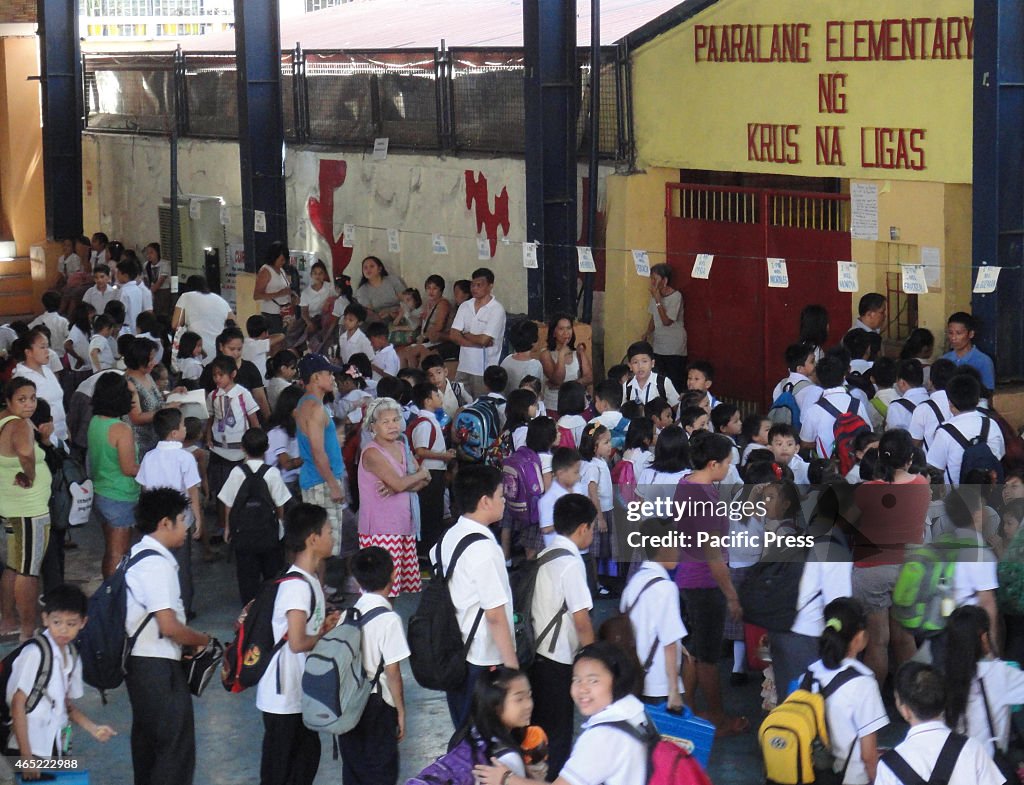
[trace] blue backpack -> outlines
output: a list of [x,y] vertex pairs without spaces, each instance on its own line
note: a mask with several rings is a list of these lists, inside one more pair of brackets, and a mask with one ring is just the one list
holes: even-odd
[[796,393],[812,383],[807,380],[801,380],[795,384],[791,382],[785,383],[779,395],[773,402],[766,416],[773,424],[778,423],[788,424],[798,431],[801,425],[800,410],[796,400]]
[[453,440],[456,444],[457,455],[462,461],[474,463],[496,464],[501,455],[498,448],[500,415],[494,399],[484,396],[458,411],[453,426]]
[[963,451],[959,480],[959,484],[965,484],[971,472],[977,470],[995,474],[994,482],[998,484],[1004,482],[1005,476],[1002,464],[996,457],[987,443],[992,421],[989,417],[983,415],[981,430],[978,436],[969,440],[954,426],[950,422],[938,426],[953,438]]
[[89,600],[87,613],[89,622],[78,635],[76,642],[81,660],[83,681],[101,692],[119,687],[124,680],[125,662],[141,632],[156,614],[149,613],[131,636],[126,633],[126,623],[128,590],[126,582],[127,571],[144,558],[160,554],[155,550],[146,548],[133,556],[125,556],[116,569],[101,585]]

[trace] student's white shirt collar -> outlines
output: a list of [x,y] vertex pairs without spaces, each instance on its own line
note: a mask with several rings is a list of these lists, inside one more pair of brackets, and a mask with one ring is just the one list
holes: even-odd
[[848,390],[842,385],[826,389],[823,391],[823,395],[828,395],[833,393],[840,394],[849,394]]
[[160,450],[175,450],[183,448],[183,443],[179,441],[161,440],[163,441],[159,441],[155,449]]
[[147,549],[151,549],[156,551],[165,558],[170,560],[175,566],[176,571],[179,568],[177,562],[170,550],[151,535],[147,534],[140,539],[139,545],[142,546],[134,553],[139,553]]
[[360,609],[363,613],[376,608],[384,608],[388,610],[392,610],[392,605],[388,598],[384,597],[379,594],[371,592],[363,592],[359,600]]
[[911,737],[927,732],[939,730],[950,732],[950,730],[942,720],[929,720],[918,724],[909,728],[906,735],[904,742],[909,741]]
[[587,720],[581,727],[585,729],[599,724],[620,721],[629,721],[644,710],[644,704],[636,697],[632,695],[627,695],[611,704]]
[[669,579],[669,574],[663,565],[657,562],[648,560],[644,560],[641,564],[639,570],[647,570],[656,573],[658,577],[664,577],[665,579]]
[[416,410],[416,414],[419,416],[437,423],[436,412],[426,409],[421,408]]
[[581,556],[577,545],[569,538],[560,534],[555,534],[551,541],[549,548],[562,548],[569,551],[573,556]]

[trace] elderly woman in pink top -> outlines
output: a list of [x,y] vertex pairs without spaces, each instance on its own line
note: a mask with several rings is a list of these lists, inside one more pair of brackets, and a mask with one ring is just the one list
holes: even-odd
[[[418,498],[415,494],[430,483],[429,471],[417,465],[408,448],[404,434],[405,426],[401,406],[392,398],[376,398],[369,403],[365,411],[363,447],[358,468],[358,484],[360,499],[358,534],[360,548],[379,546],[389,551],[397,569],[391,596],[404,592],[420,592],[420,571],[416,547],[418,512]],[[367,440],[366,435],[372,435],[372,440]]]

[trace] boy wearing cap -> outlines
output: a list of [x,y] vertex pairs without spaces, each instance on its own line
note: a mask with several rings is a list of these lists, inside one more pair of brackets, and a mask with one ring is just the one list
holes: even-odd
[[340,443],[334,423],[324,403],[324,396],[335,388],[334,373],[342,373],[344,369],[331,364],[323,354],[307,354],[299,362],[298,369],[306,394],[300,399],[295,417],[297,427],[296,433],[302,465],[300,469],[299,480],[303,501],[323,507],[327,512],[334,539],[333,556],[340,555],[343,516],[346,509],[346,495],[343,483],[345,472]]

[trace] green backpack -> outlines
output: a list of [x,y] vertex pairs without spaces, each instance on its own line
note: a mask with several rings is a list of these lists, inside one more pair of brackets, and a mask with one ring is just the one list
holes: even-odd
[[1024,614],[1024,538],[1022,529],[1013,539],[1005,556],[1000,562],[997,569],[999,585],[997,592],[997,599],[999,607],[1004,612],[1016,615]]
[[956,565],[964,551],[973,551],[975,559],[980,546],[975,539],[959,539],[952,535],[944,535],[929,545],[907,545],[904,562],[893,590],[893,617],[906,629],[927,635],[937,634],[945,628],[946,618],[955,610],[954,589],[954,576]]

